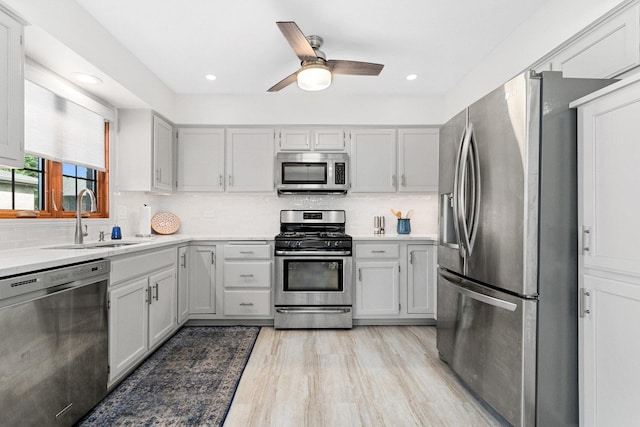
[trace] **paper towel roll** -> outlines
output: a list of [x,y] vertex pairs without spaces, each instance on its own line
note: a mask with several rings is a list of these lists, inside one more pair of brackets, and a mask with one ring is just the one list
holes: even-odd
[[138,235],[147,236],[151,235],[151,207],[146,205],[140,208],[139,223],[139,231]]

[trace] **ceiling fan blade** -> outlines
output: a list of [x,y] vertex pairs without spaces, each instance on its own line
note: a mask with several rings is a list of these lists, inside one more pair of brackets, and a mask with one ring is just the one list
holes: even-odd
[[325,63],[331,70],[335,74],[364,75],[379,75],[384,66],[383,64],[344,60],[329,60]]
[[305,36],[295,22],[290,21],[284,22],[281,21],[276,23],[298,57],[303,61],[313,60],[317,58],[315,51],[309,43]]
[[294,73],[286,77],[282,80],[270,88],[269,87],[268,92],[276,92],[297,81],[297,72]]

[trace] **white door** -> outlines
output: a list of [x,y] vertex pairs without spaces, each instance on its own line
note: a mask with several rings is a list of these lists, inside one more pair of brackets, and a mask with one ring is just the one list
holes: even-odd
[[174,267],[149,276],[149,283],[151,298],[151,302],[149,305],[149,349],[173,332],[177,324],[176,283],[176,271]]
[[144,277],[118,287],[109,292],[110,309],[109,314],[109,361],[110,369],[109,382],[111,382],[132,366],[146,354],[148,347],[148,278]]
[[370,261],[365,262],[357,262],[356,277],[354,317],[360,317],[395,316],[399,315],[400,310],[399,301],[399,263],[396,261]]
[[311,151],[311,130],[302,128],[300,129],[281,129],[279,132],[279,150],[284,151]]
[[274,139],[275,129],[252,129],[227,129],[226,152],[227,184],[227,192],[275,192],[275,146]]
[[189,311],[193,314],[197,313],[212,314],[216,313],[216,290],[215,269],[216,255],[214,246],[192,246],[189,252],[190,256],[189,265]]
[[640,158],[640,146],[637,142],[637,137],[640,131],[640,83],[611,94],[600,100],[582,107],[580,111],[581,130],[579,150],[581,186],[580,190],[581,224],[583,228],[582,241],[584,267],[608,270],[613,272],[640,274],[640,229],[637,225],[640,208],[640,199],[637,195],[640,188],[640,173],[638,173],[638,162]]
[[583,297],[584,308],[588,311],[580,321],[580,361],[581,385],[580,383],[582,417],[581,424],[586,427],[597,426],[628,426],[637,425],[638,415],[640,372],[638,368],[638,355],[640,355],[640,341],[638,330],[640,323],[640,279],[636,278],[636,282],[608,279],[585,274],[583,283],[585,295]]
[[224,192],[224,129],[218,128],[179,128],[177,143],[177,191],[208,192]]
[[640,131],[640,82],[632,82],[579,107],[579,156],[579,216],[580,232],[579,281],[581,307],[579,321],[579,378],[581,426],[637,425],[637,406],[640,401],[638,359],[640,344],[637,331],[640,324],[640,248],[637,243],[640,238],[640,229],[637,225],[637,217],[640,210],[640,199],[636,196],[640,187],[640,175],[637,170],[640,151],[637,136]]
[[178,324],[182,324],[187,320],[189,313],[189,266],[188,262],[189,260],[188,247],[178,247],[178,256],[177,301],[177,320]]
[[12,18],[0,11],[0,67],[3,71],[0,76],[0,166],[23,168],[24,164],[24,80],[23,73],[24,49],[22,41],[23,31],[23,26]]
[[439,159],[438,155],[439,147],[439,129],[402,129],[398,131],[399,137],[399,163],[398,167],[399,179],[398,191],[405,192],[425,193],[430,192],[436,193],[438,190],[438,169]]
[[408,256],[407,281],[407,314],[435,314],[435,267],[434,246],[426,245],[408,245],[407,250]]
[[373,193],[386,192],[396,192],[398,178],[396,168],[396,141],[395,130],[351,130],[351,147],[352,153],[351,160],[352,178],[350,192],[369,192]]
[[162,191],[171,192],[173,187],[173,134],[172,126],[168,123],[155,115],[153,117],[153,160],[154,169],[153,186],[155,190]]

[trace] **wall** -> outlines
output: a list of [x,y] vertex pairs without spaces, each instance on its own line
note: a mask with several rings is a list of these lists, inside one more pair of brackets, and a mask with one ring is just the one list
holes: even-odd
[[214,236],[249,237],[274,237],[279,231],[279,214],[281,209],[342,209],[346,211],[347,221],[347,232],[355,236],[369,235],[373,236],[373,216],[385,215],[387,235],[395,234],[395,220],[390,212],[391,208],[405,212],[411,209],[415,210],[411,221],[413,235],[428,235],[435,236],[437,232],[437,198],[436,194],[426,195],[394,195],[302,196],[294,196],[222,194],[175,194],[169,197],[127,193],[117,198],[121,211],[123,206],[127,212],[119,222],[125,236],[135,234],[139,228],[139,212],[144,203],[150,204],[153,214],[160,212],[170,212],[178,216],[182,223],[178,233]]
[[176,97],[176,106],[175,123],[184,124],[249,125],[325,124],[330,125],[426,125],[443,123],[443,109],[444,97],[436,96],[429,97],[421,96],[322,96],[316,93],[292,96],[280,93],[276,96],[270,93],[257,96],[227,96],[213,95],[187,96],[181,95]]

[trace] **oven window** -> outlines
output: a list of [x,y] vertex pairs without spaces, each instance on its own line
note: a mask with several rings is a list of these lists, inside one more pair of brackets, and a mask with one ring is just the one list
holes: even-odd
[[339,292],[343,291],[343,260],[284,260],[284,291],[320,291]]
[[310,163],[286,162],[282,164],[282,180],[284,184],[303,184],[307,183],[314,184],[327,184],[327,163]]

